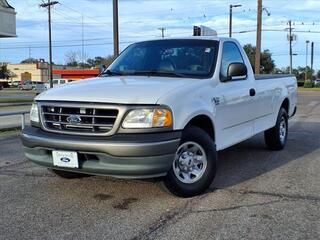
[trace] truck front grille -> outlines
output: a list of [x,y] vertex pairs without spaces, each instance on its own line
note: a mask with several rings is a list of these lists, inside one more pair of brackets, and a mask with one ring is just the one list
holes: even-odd
[[44,128],[56,132],[62,132],[72,134],[82,134],[87,135],[108,134],[113,128],[115,124],[119,111],[118,109],[114,109],[101,106],[97,107],[89,106],[84,107],[82,106],[60,106],[55,104],[53,105],[40,105],[41,110],[42,122]]

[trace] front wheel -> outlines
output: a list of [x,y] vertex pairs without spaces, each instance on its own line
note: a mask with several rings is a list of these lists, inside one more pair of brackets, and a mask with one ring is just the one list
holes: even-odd
[[284,149],[285,146],[287,141],[288,133],[288,115],[287,111],[283,108],[281,108],[279,112],[276,125],[272,128],[266,131],[265,132],[265,142],[268,148],[272,150],[276,150],[276,151]]
[[217,157],[214,140],[203,130],[197,127],[192,126],[187,128],[183,131],[180,145],[177,150],[176,155],[171,168],[168,173],[164,181],[165,185],[170,192],[180,197],[192,197],[200,194],[207,190],[213,181],[217,170]]

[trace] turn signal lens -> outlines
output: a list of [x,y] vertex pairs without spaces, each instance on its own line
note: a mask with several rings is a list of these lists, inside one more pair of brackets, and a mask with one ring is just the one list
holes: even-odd
[[165,109],[155,109],[154,111],[153,118],[153,122],[152,126],[155,127],[168,127],[172,125],[172,116],[170,111]]
[[40,122],[39,115],[38,107],[36,103],[33,103],[30,111],[30,121],[35,123],[39,123]]

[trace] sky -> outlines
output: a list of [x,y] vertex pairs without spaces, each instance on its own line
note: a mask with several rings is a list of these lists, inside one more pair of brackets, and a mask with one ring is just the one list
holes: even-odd
[[[159,28],[166,27],[165,36],[170,37],[192,36],[193,25],[203,25],[216,30],[219,36],[228,36],[229,14],[229,4],[241,4],[242,6],[233,10],[233,37],[238,39],[242,45],[249,43],[255,45],[256,37],[257,1],[253,0],[119,0],[120,37],[121,49],[136,41],[159,38],[161,34]],[[55,5],[52,12],[53,44],[53,59],[55,63],[60,64],[66,63],[68,53],[77,52],[80,58],[82,54],[82,39],[84,39],[84,56],[88,58],[111,55],[113,51],[112,14],[112,0],[59,0],[60,4]],[[293,53],[298,55],[293,57],[293,67],[306,65],[306,40],[313,41],[315,45],[315,69],[320,69],[320,18],[319,14],[320,0],[263,0],[263,18],[262,49],[269,49],[278,68],[289,66],[289,44],[287,37],[288,20],[292,20],[294,30],[293,31],[297,38],[293,45]],[[16,63],[29,57],[48,59],[48,33],[47,10],[39,7],[43,0],[7,0],[17,11],[17,38],[5,39],[0,39],[0,61]],[[310,47],[308,63],[310,65]]]

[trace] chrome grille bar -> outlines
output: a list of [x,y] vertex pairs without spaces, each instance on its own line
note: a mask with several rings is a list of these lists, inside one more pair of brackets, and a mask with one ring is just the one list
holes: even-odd
[[89,105],[77,103],[72,104],[46,103],[41,103],[40,106],[42,125],[44,129],[53,132],[59,132],[68,134],[87,135],[110,135],[116,123],[119,113],[119,109],[108,106],[100,105]]

